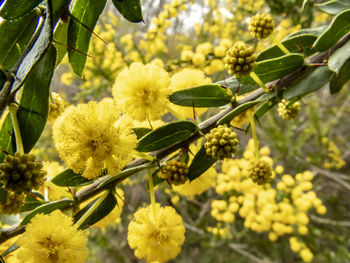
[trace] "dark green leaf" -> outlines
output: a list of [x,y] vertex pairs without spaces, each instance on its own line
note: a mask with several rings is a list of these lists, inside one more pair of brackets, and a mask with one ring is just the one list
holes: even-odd
[[4,188],[0,188],[0,203],[6,203],[7,197],[7,192]]
[[219,125],[223,124],[228,123],[237,116],[258,103],[260,102],[258,101],[250,101],[252,102],[248,102],[239,106],[229,113],[220,119],[217,123]]
[[189,137],[193,134],[198,131],[198,127],[193,123],[189,121],[176,121],[178,122],[173,122],[158,128],[149,133],[140,139],[136,149],[141,152],[149,152],[158,150],[176,143],[185,139]]
[[129,21],[132,22],[142,22],[143,20],[141,4],[140,0],[112,0],[113,3],[118,10],[123,16],[125,18]]
[[6,251],[1,254],[2,257],[4,257],[9,254],[13,252],[14,251],[20,247],[15,243],[17,242],[14,242]]
[[1,117],[5,119],[1,126],[0,135],[0,162],[2,162],[5,156],[5,155],[4,151],[10,154],[13,154],[15,150],[15,141],[12,123],[11,117],[9,113],[4,113],[4,116]]
[[252,85],[247,85],[240,83],[239,82],[237,79],[233,78],[231,78],[215,83],[225,87],[228,87],[234,95],[238,89],[238,94],[236,95],[242,95],[249,92],[253,91],[259,88],[259,85],[256,84]]
[[189,176],[190,181],[192,181],[201,175],[213,165],[217,160],[206,154],[206,150],[205,150],[204,146],[202,146],[193,159],[189,168],[189,173],[188,178]]
[[[276,58],[262,61],[258,63],[258,65],[254,71],[264,83],[267,83],[280,78],[289,74],[302,67],[304,63],[304,57],[299,54],[289,54]],[[239,79],[239,81],[245,84],[255,84],[255,81],[249,76]]]
[[98,185],[97,189],[100,189],[106,185],[112,183],[112,182],[116,183],[120,182],[131,175],[136,173],[144,169],[149,168],[155,167],[157,165],[154,163],[148,163],[141,165],[131,168],[123,170],[122,172],[117,175],[108,177],[107,179],[100,184]]
[[339,13],[348,9],[350,9],[350,2],[345,0],[334,0],[326,2],[319,4],[314,5],[322,11],[331,15],[336,15]]
[[12,90],[15,90],[22,85],[25,81],[28,75],[32,69],[40,60],[44,55],[50,46],[52,39],[52,15],[51,0],[46,0],[47,8],[45,19],[43,23],[44,23],[39,35],[36,40],[34,44],[30,50],[23,59],[16,73],[16,78],[12,86]]
[[56,67],[60,64],[67,52],[67,40],[68,28],[68,24],[69,23],[60,21],[58,25],[56,27],[53,38],[55,42],[54,42],[57,52]]
[[[88,52],[91,35],[92,33],[88,30],[81,24],[83,24],[92,30],[95,26],[99,17],[103,10],[106,4],[106,0],[76,0],[72,13],[72,14],[76,19],[72,18],[69,20],[68,33],[68,46],[69,46],[84,53]],[[68,49],[69,60],[74,72],[81,77],[85,64],[86,60],[86,55],[79,53],[72,49]],[[76,21],[77,18],[80,22]]]
[[24,16],[33,9],[41,2],[44,0],[6,0],[0,11],[0,16],[5,19],[7,20],[11,20],[19,18]]
[[23,218],[23,219],[20,224],[23,225],[25,225],[30,222],[30,221],[33,217],[39,213],[48,214],[58,209],[60,210],[65,209],[71,206],[74,202],[75,201],[71,200],[64,199],[57,201],[48,203],[40,206],[35,209]]
[[[317,51],[310,49],[317,38],[317,36],[309,34],[304,34],[302,35],[298,35],[287,39],[281,42],[291,53],[302,53],[306,56],[310,56],[312,54],[316,52]],[[262,61],[268,59],[276,58],[285,55],[283,51],[276,45],[274,45],[269,48],[261,52],[258,57],[257,61]]]
[[283,41],[288,40],[286,39],[291,39],[297,36],[301,36],[305,35],[308,36],[310,35],[318,37],[320,35],[327,29],[327,26],[324,25],[319,27],[313,28],[305,28],[301,29],[298,31],[292,33],[285,37]]
[[[83,229],[87,228],[106,216],[113,210],[117,203],[114,196],[110,191],[109,193],[101,203],[85,220],[79,227],[79,229]],[[100,197],[98,197],[95,199],[86,206],[81,210],[74,216],[74,221],[75,223],[92,207]]]
[[74,171],[70,169],[67,169],[65,170],[53,178],[52,177],[51,182],[59,186],[78,186],[90,184],[94,181],[81,176],[81,175],[74,173]]
[[232,98],[232,92],[228,89],[216,84],[208,84],[210,85],[205,85],[191,88],[178,91],[173,93],[169,98],[171,102],[177,105],[191,107],[216,107],[225,105],[231,102]]
[[67,18],[69,10],[68,8],[70,3],[70,0],[55,0],[53,1],[52,2],[52,10],[53,24],[56,24],[59,18],[61,18],[63,15],[65,19],[66,18]]
[[350,78],[350,61],[347,61],[340,69],[338,73],[333,75],[330,82],[330,91],[332,95],[335,94],[341,90],[344,85]]
[[328,61],[328,68],[334,72],[338,73],[340,69],[350,58],[350,41],[348,41],[345,45],[335,51],[330,57]]
[[259,119],[267,112],[275,106],[279,101],[277,97],[275,97],[268,101],[267,101],[258,107],[255,113],[255,118]]
[[309,74],[289,87],[283,94],[284,98],[287,100],[313,92],[323,87],[330,79],[333,73],[329,70],[327,66],[323,66],[317,68]]
[[0,39],[0,64],[9,71],[17,60],[23,51],[30,40],[34,32],[38,22],[38,17],[35,12],[31,12],[24,17],[16,20],[10,21],[5,20],[1,22],[0,27],[0,36],[7,36]]
[[27,196],[25,200],[25,204],[22,206],[21,211],[22,212],[30,211],[44,204],[45,204],[44,198],[43,197],[40,193],[34,192],[33,191],[32,195],[27,195]]
[[350,32],[350,10],[345,10],[334,18],[331,24],[328,28],[323,34],[318,37],[314,44],[314,46],[315,50],[320,51],[324,51],[330,48],[335,44],[345,35]]
[[139,139],[143,137],[143,136],[152,131],[152,129],[146,128],[134,128],[132,129],[135,134],[136,134],[138,140]]
[[51,45],[49,49],[39,62],[30,72],[24,84],[23,90],[20,102],[20,107],[17,112],[17,116],[20,128],[24,150],[26,153],[30,151],[40,137],[45,126],[48,114],[49,95],[50,85],[55,66],[56,56],[56,49]]

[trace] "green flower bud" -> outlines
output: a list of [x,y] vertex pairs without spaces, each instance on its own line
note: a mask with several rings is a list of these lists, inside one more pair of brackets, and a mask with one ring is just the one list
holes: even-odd
[[256,14],[255,16],[251,18],[250,23],[248,29],[253,36],[259,39],[264,39],[271,35],[274,29],[274,24],[272,18],[270,14]]
[[271,180],[273,171],[272,165],[268,162],[266,160],[260,159],[251,162],[248,168],[249,177],[256,183],[260,185],[267,183]]
[[288,103],[286,100],[282,99],[282,100],[278,105],[278,110],[277,108],[278,113],[282,118],[286,120],[290,120],[296,118],[297,116],[300,112],[300,104],[299,102],[295,102],[291,105],[288,105]]
[[158,177],[165,179],[172,185],[180,185],[186,183],[188,180],[188,168],[187,164],[176,160],[171,160],[161,167],[161,171],[158,173]]

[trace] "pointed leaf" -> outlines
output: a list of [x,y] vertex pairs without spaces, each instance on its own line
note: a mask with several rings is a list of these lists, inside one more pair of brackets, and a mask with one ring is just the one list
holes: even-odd
[[188,138],[196,132],[198,131],[198,127],[193,123],[189,121],[176,121],[178,122],[173,122],[158,128],[147,134],[140,139],[136,149],[141,152],[149,152],[159,150],[163,148],[174,144],[178,142]]
[[58,209],[61,210],[65,209],[71,206],[74,202],[73,200],[64,199],[57,201],[48,203],[40,206],[35,209],[23,218],[23,219],[20,224],[23,225],[24,225],[28,224],[33,217],[39,213],[48,214]]
[[206,150],[205,150],[204,146],[202,146],[193,159],[189,168],[189,173],[188,178],[189,176],[190,181],[192,181],[201,175],[213,165],[217,160],[206,154]]
[[322,11],[331,15],[336,15],[339,13],[348,9],[350,9],[350,2],[349,2],[342,0],[334,0],[326,2],[320,4],[316,4],[315,6]]
[[[87,228],[91,226],[106,216],[113,210],[117,203],[113,194],[110,192],[101,203],[86,219],[79,227],[79,229],[83,229]],[[74,215],[74,222],[76,222],[89,210],[92,205],[96,203],[100,197],[98,197],[95,199],[86,206],[84,208]]]
[[60,64],[67,52],[67,47],[68,23],[60,21],[58,25],[56,27],[53,38],[56,43],[53,44],[55,45],[57,52],[56,67]]
[[328,28],[323,34],[318,37],[314,44],[314,46],[315,50],[320,51],[324,51],[330,48],[334,45],[345,35],[350,32],[350,10],[345,10],[336,16]]
[[40,60],[44,56],[50,45],[52,40],[52,27],[53,23],[52,18],[52,11],[51,0],[46,0],[45,2],[47,6],[46,14],[43,26],[38,37],[37,38],[34,44],[30,50],[23,59],[16,73],[16,78],[13,84],[11,90],[15,90],[21,86],[25,81],[28,75],[33,68]]
[[340,69],[338,73],[333,75],[330,82],[330,91],[332,95],[338,93],[349,79],[350,79],[350,61],[348,60]]
[[23,51],[30,40],[36,28],[38,21],[38,15],[34,12],[30,12],[24,17],[16,20],[10,21],[3,20],[0,24],[0,36],[7,36],[0,39],[0,64],[9,71],[20,56]]
[[6,0],[3,6],[1,7],[0,14],[1,17],[7,20],[11,20],[19,18],[24,16],[27,14],[38,5],[40,5],[38,4],[44,0]]
[[40,137],[45,126],[48,114],[49,94],[51,80],[53,75],[56,59],[56,49],[51,45],[49,49],[39,62],[30,72],[24,84],[20,103],[20,107],[17,112],[17,116],[20,128],[24,150],[26,153],[30,151]]
[[[302,67],[304,63],[304,57],[299,54],[289,54],[277,58],[265,60],[258,62],[258,65],[254,71],[264,83],[267,83],[280,78],[289,74]],[[249,76],[239,79],[239,81],[245,84],[255,84],[255,81]]]
[[239,82],[237,79],[233,78],[229,78],[222,81],[219,81],[215,84],[218,84],[222,86],[227,87],[231,90],[232,94],[235,94],[237,91],[238,89],[238,95],[242,95],[249,92],[253,91],[259,88],[260,86],[256,84],[248,85],[240,83]]
[[243,104],[239,106],[229,113],[220,119],[217,123],[219,125],[231,122],[234,118],[235,117],[252,107],[257,104],[261,102],[259,101],[252,101]]
[[182,90],[175,92],[170,96],[169,95],[169,100],[173,103],[177,105],[191,107],[216,107],[225,105],[231,102],[232,98],[232,93],[230,90],[223,87],[217,84],[211,84],[209,85],[205,85],[191,88]]
[[[72,18],[69,20],[68,33],[68,46],[80,51],[84,53],[88,52],[91,35],[92,33],[83,26],[82,24],[93,30],[96,24],[98,19],[104,8],[107,0],[76,0],[72,13],[75,18],[81,22],[81,23]],[[68,49],[69,60],[74,72],[81,77],[85,64],[86,60],[86,55],[79,53],[72,49]]]
[[7,197],[7,191],[3,188],[1,186],[0,191],[0,203],[6,203]]
[[141,4],[140,0],[112,0],[113,3],[118,10],[123,16],[125,18],[129,21],[132,22],[142,22],[143,20]]
[[81,176],[81,175],[74,173],[74,171],[70,169],[67,169],[65,170],[53,178],[52,177],[51,182],[59,186],[63,186],[61,187],[68,186],[79,186],[91,184],[93,181]]
[[348,41],[345,45],[335,51],[330,57],[328,61],[328,68],[334,72],[338,73],[341,68],[350,58],[350,41]]
[[317,68],[309,74],[289,87],[283,94],[284,98],[287,100],[313,92],[323,87],[330,79],[333,73],[329,70],[327,66],[323,66]]
[[152,129],[146,128],[134,128],[132,129],[135,134],[136,134],[138,140],[139,139],[143,137],[143,136],[152,131]]

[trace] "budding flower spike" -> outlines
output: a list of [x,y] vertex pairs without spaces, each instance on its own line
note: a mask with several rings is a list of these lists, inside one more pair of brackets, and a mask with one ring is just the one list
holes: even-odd
[[257,14],[251,18],[248,29],[251,34],[252,35],[260,40],[260,39],[264,39],[270,36],[274,29],[274,24],[272,18],[270,14],[262,13],[264,14]]
[[289,105],[288,101],[287,101],[284,99],[282,99],[280,103],[278,105],[278,109],[277,109],[279,116],[286,120],[290,120],[296,118],[297,116],[300,112],[300,104],[298,101],[293,103],[294,104]]
[[188,180],[188,167],[186,163],[180,161],[174,160],[170,160],[167,164],[163,166],[158,174],[158,177],[165,179],[169,182],[169,184],[177,186],[186,183]]
[[224,59],[225,67],[228,71],[228,74],[238,77],[249,75],[256,83],[263,87],[266,92],[270,92],[268,89],[263,82],[254,72],[254,68],[258,65],[256,61],[258,56],[254,52],[253,47],[248,47],[243,41],[238,41],[227,51]]
[[233,154],[237,151],[237,147],[239,143],[236,133],[231,130],[233,129],[220,125],[216,128],[214,128],[207,134],[205,136],[206,141],[204,145],[207,154],[212,156],[215,159],[223,160],[224,159],[233,157]]
[[[273,20],[270,14],[263,13],[261,14],[257,14],[251,18],[248,29],[252,36],[253,36],[260,40],[265,39],[271,35],[275,27],[274,26]],[[282,52],[286,54],[286,55],[290,53],[286,47],[281,43],[279,42],[274,43],[280,48]]]

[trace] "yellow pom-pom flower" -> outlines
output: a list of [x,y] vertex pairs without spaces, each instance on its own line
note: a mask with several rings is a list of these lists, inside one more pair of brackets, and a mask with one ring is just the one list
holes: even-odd
[[20,247],[17,256],[20,263],[63,263],[70,262],[81,263],[85,262],[87,254],[86,244],[87,240],[84,234],[74,226],[72,218],[64,214],[61,211],[57,210],[49,214],[37,214],[27,226],[23,237],[18,240],[17,243]]
[[[195,69],[191,69],[187,68],[189,69],[184,69],[179,72],[175,74],[171,78],[171,83],[170,88],[172,92],[173,92],[194,87],[211,83],[211,79],[205,76],[205,75],[201,70]],[[171,105],[172,109],[184,118],[193,118],[193,107],[183,107],[175,105]],[[204,108],[197,108],[195,112],[199,115],[203,114],[207,110]]]
[[49,112],[48,119],[50,120],[54,120],[59,116],[61,115],[64,110],[65,104],[64,106],[64,101],[58,93],[52,92],[51,91],[51,96],[49,102]]
[[149,64],[145,65],[137,62],[132,64],[129,68],[125,68],[121,71],[116,80],[113,89],[113,95],[117,105],[121,107],[123,111],[127,113],[136,120],[141,121],[149,119],[152,120],[160,119],[166,111],[167,98],[170,93],[169,84],[170,86],[170,79],[167,72],[163,69],[154,64]]
[[130,121],[125,115],[121,116],[112,99],[105,99],[98,103],[92,101],[87,104],[80,104],[77,106],[70,106],[56,121],[53,127],[53,136],[55,145],[61,157],[69,168],[76,172],[89,179],[93,179],[98,177],[105,168],[110,175],[119,173],[124,166],[132,160],[132,151],[135,147],[137,142],[136,135],[131,133],[130,125]]
[[130,223],[128,229],[128,242],[130,246],[134,251],[136,257],[140,259],[144,259],[148,262],[157,261],[162,262],[166,262],[176,257],[180,253],[182,245],[185,239],[185,230],[182,219],[172,207],[161,207],[159,203],[155,203],[154,212],[151,205],[147,207],[139,209],[134,215],[134,219]]

